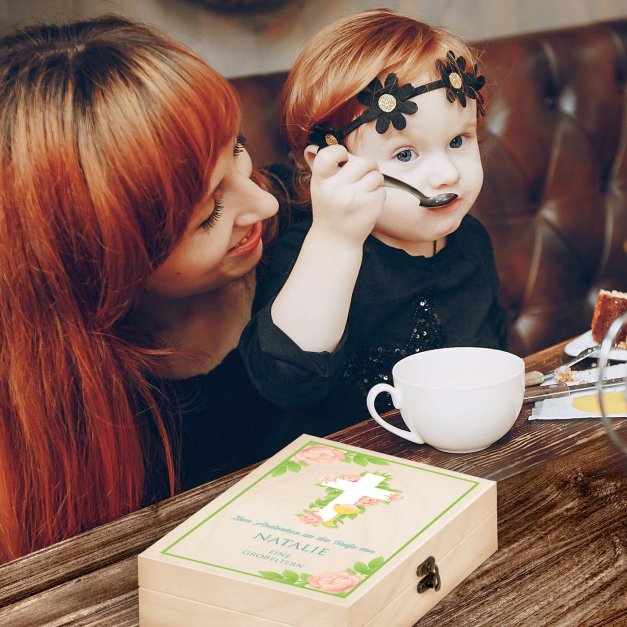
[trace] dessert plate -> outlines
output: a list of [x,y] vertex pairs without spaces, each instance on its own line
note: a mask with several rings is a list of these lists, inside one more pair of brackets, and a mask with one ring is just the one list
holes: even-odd
[[[567,355],[576,356],[583,350],[596,344],[592,338],[591,330],[588,331],[574,339],[565,346],[564,351]],[[627,349],[615,348],[610,351],[609,358],[611,360],[627,361]]]

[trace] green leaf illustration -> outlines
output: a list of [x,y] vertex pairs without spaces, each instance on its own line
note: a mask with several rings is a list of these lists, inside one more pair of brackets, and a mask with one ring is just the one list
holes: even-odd
[[279,573],[274,572],[270,571],[259,571],[259,573],[262,577],[275,581],[280,581],[280,582],[284,581],[284,577]]
[[287,583],[293,584],[294,583],[299,579],[299,575],[295,572],[290,570],[285,570],[281,573],[284,579]]
[[299,472],[301,469],[301,465],[293,461],[288,460],[286,463],[287,469],[293,472]]
[[368,564],[368,568],[370,572],[374,572],[374,571],[379,569],[385,562],[384,558],[382,557],[378,557],[371,560]]
[[389,462],[385,460],[378,458],[369,456],[367,455],[362,456],[370,463],[375,464],[373,465],[388,466]]
[[287,471],[287,466],[284,462],[276,467],[270,472],[271,476],[275,477],[279,476],[283,474]]
[[367,575],[369,574],[369,571],[368,567],[365,563],[361,562],[356,562],[353,567],[356,572],[360,574]]
[[368,465],[368,460],[365,455],[360,454],[356,454],[353,460],[354,463],[360,466],[364,467]]

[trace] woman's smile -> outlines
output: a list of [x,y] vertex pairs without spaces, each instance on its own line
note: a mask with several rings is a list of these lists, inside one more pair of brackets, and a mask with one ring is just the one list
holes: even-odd
[[261,241],[262,229],[261,221],[253,224],[241,240],[236,245],[229,249],[228,254],[231,255],[242,255],[247,254],[255,250]]

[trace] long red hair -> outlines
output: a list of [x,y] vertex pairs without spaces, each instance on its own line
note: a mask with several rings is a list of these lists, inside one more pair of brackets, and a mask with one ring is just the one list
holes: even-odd
[[303,155],[313,124],[321,124],[339,129],[343,128],[366,109],[355,97],[376,77],[384,80],[389,73],[396,73],[400,85],[413,80],[420,74],[429,72],[436,81],[435,61],[446,57],[447,51],[452,50],[458,56],[463,56],[471,67],[477,60],[477,53],[455,35],[446,30],[426,24],[388,9],[373,9],[346,16],[330,24],[309,41],[294,63],[282,91],[280,113],[282,134],[286,143],[291,150],[300,173],[297,190],[300,201],[309,202],[309,170]]
[[98,19],[61,26],[34,27],[0,39],[0,562],[6,561],[136,509],[144,496],[147,449],[145,427],[147,412],[157,426],[172,494],[176,488],[176,454],[153,382],[164,353],[129,322],[131,312],[152,270],[166,257],[184,231],[192,209],[203,196],[219,153],[233,138],[239,126],[239,103],[232,87],[195,55],[151,28],[111,15]]

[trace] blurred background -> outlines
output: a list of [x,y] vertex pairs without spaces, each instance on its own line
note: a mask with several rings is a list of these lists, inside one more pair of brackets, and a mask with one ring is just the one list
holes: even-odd
[[475,41],[479,39],[548,29],[619,17],[627,17],[627,0],[386,0],[170,0],[0,0],[0,35],[36,21],[63,21],[73,18],[88,17],[111,12],[122,14],[157,26],[192,48],[224,75],[232,77],[287,70],[305,42],[325,25],[343,15],[364,9],[385,6],[429,23],[450,29],[466,40]]

